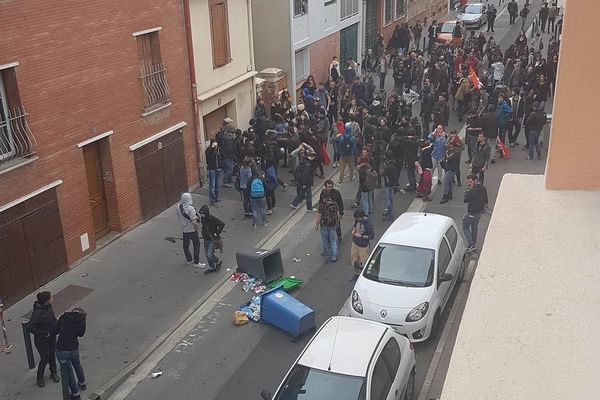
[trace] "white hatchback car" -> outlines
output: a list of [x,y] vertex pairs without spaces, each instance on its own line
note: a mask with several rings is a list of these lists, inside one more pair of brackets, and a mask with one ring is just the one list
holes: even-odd
[[386,323],[415,343],[424,341],[438,332],[441,315],[456,284],[462,280],[467,266],[466,247],[454,221],[450,217],[434,214],[415,213],[409,212],[398,217],[383,235],[372,252],[351,294],[349,311],[351,316]]
[[397,333],[387,325],[370,321],[346,317],[334,316],[327,320],[307,345],[287,374],[273,397],[264,391],[260,394],[264,400],[334,400],[384,400],[401,399],[414,400],[415,358],[412,343],[405,337]]

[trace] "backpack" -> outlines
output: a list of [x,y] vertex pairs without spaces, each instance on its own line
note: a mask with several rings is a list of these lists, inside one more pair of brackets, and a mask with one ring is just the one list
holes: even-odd
[[254,178],[252,181],[250,188],[250,194],[252,198],[261,198],[265,196],[265,190],[263,182],[260,178]]
[[368,190],[372,190],[377,186],[378,182],[378,176],[377,172],[374,168],[370,167],[369,168],[368,173],[367,173],[365,185]]
[[321,216],[321,224],[328,227],[334,227],[337,225],[339,208],[336,202],[330,198],[326,198],[324,206],[323,214]]
[[352,143],[350,137],[346,135],[344,135],[341,142],[340,143],[340,151],[342,155],[347,156],[351,155],[353,154],[352,147]]

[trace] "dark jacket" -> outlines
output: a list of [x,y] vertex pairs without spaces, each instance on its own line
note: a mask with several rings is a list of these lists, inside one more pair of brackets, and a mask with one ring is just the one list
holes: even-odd
[[433,144],[430,144],[426,147],[421,148],[420,153],[420,164],[423,169],[429,168],[433,168],[432,158],[431,153],[433,148]]
[[33,311],[27,327],[27,331],[38,337],[44,338],[54,334],[57,321],[53,310],[51,304],[40,305],[36,300],[33,306]]
[[[337,204],[339,211],[340,215],[344,215],[344,206],[342,197],[340,192],[336,189],[332,188],[331,190],[330,188],[330,196],[333,201]],[[319,203],[323,203],[325,200],[325,195],[324,190],[322,190],[320,194]]]
[[383,177],[384,175],[384,187],[394,187],[398,186],[398,182],[400,173],[400,169],[398,167],[396,160],[392,159],[385,162],[385,167]]
[[359,182],[359,191],[364,192],[368,192],[370,191],[367,186],[367,176],[369,172],[370,168],[371,167],[367,164],[362,166],[358,168]]
[[313,166],[311,161],[305,158],[300,161],[296,170],[295,177],[297,184],[307,186],[314,186],[314,181]]
[[205,150],[207,170],[216,170],[221,168],[221,157],[220,150],[218,147],[216,150],[210,146]]
[[404,159],[406,166],[410,167],[415,165],[414,164],[418,159],[418,143],[416,139],[411,137],[402,137],[402,147],[404,155]]
[[485,206],[488,202],[487,189],[480,183],[467,190],[464,196],[464,202],[468,203],[467,210],[468,213],[480,213],[484,211]]
[[86,319],[85,314],[78,312],[65,312],[58,320],[54,333],[59,335],[56,346],[56,350],[59,351],[63,350],[70,351],[78,349],[79,345],[78,338],[83,337],[86,331]]
[[456,150],[452,150],[454,151],[448,153],[446,157],[446,170],[452,171],[456,172],[460,170],[460,151]]
[[482,114],[480,123],[479,125],[483,130],[486,138],[491,139],[495,139],[498,134],[498,124],[497,117],[495,112],[487,112]]
[[525,126],[531,130],[537,131],[541,131],[545,125],[547,120],[547,116],[545,112],[537,110],[539,111],[534,111],[528,115],[525,121]]
[[368,219],[364,218],[363,220],[357,222],[356,219],[353,226],[358,232],[363,234],[363,236],[368,236],[368,238],[363,237],[359,238],[353,236],[352,239],[355,244],[360,247],[368,247],[370,243],[370,240],[374,239],[374,231],[373,226]]
[[221,220],[214,216],[209,214],[207,209],[200,209],[206,214],[200,218],[201,230],[202,236],[204,240],[215,240],[220,239],[223,229],[225,225]]
[[491,155],[491,147],[486,142],[482,145],[478,143],[475,149],[475,154],[472,161],[472,164],[474,168],[480,169],[486,165],[490,159]]

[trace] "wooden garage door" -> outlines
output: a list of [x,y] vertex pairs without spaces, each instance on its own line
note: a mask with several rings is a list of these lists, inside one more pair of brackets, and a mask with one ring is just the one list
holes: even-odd
[[142,214],[144,220],[148,220],[178,201],[182,193],[187,190],[187,178],[182,135],[179,131],[175,131],[134,151]]
[[12,304],[31,293],[49,281],[67,270],[67,262],[61,221],[55,189],[51,189],[0,214],[0,294],[8,304]]

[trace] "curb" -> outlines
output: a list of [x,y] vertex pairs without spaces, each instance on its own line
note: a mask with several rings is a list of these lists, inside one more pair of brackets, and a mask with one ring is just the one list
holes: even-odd
[[[190,308],[165,332],[154,341],[143,353],[106,383],[99,389],[96,390],[87,398],[91,400],[108,400],[110,397],[140,366],[184,324],[191,318],[196,311],[200,308],[220,289],[229,281],[230,275],[226,274],[218,281]],[[257,243],[256,247],[260,248],[274,238],[285,225],[300,212],[304,212],[303,208],[289,210],[287,215],[270,233]],[[318,200],[320,193],[325,181],[334,177],[338,172],[338,170],[334,170],[317,185],[313,186],[313,200]]]

